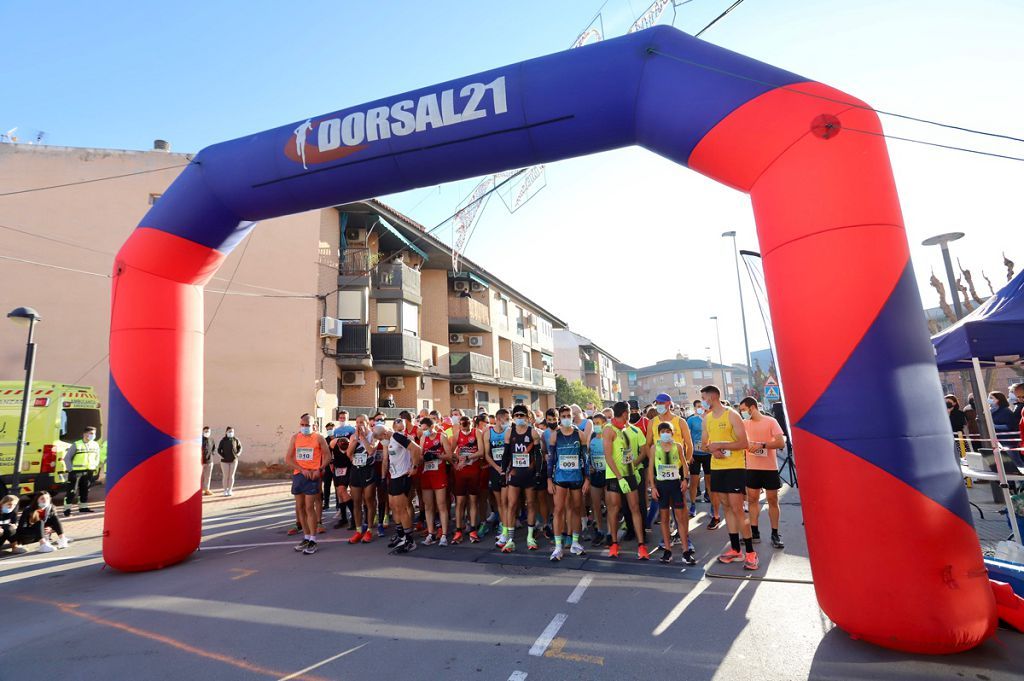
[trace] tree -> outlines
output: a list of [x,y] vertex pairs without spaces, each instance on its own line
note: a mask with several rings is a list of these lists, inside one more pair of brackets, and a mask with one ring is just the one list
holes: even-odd
[[556,383],[556,401],[558,405],[569,404],[576,404],[585,409],[587,403],[592,403],[599,408],[604,404],[598,391],[585,385],[579,380],[569,383],[567,379],[560,375],[556,375],[555,379]]

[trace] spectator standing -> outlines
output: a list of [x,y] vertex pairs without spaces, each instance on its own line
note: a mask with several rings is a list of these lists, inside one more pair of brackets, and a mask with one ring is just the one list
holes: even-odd
[[95,441],[96,427],[89,426],[84,429],[82,437],[68,448],[65,454],[65,465],[69,475],[63,513],[65,517],[71,516],[71,505],[77,500],[79,513],[93,513],[92,509],[88,507],[89,489],[97,478],[101,464],[101,450],[99,444]]
[[201,454],[201,459],[203,468],[202,473],[202,495],[207,496],[212,495],[211,487],[213,464],[212,458],[216,448],[211,436],[211,430],[209,426],[205,426],[202,431]]
[[239,458],[243,450],[242,444],[235,436],[234,427],[228,426],[225,432],[225,436],[220,440],[217,450],[221,458],[222,481],[223,487],[223,495],[229,497],[233,495],[234,480]]

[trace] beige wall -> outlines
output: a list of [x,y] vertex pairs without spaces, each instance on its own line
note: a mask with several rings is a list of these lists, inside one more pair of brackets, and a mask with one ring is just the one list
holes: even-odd
[[[233,424],[246,447],[245,461],[280,459],[286,437],[293,431],[298,413],[312,409],[320,369],[318,328],[320,302],[311,298],[261,298],[219,294],[235,272],[230,291],[259,294],[318,293],[317,246],[322,234],[319,210],[261,223],[226,261],[206,292],[206,320],[214,319],[206,338],[205,379],[205,420],[217,432]],[[0,197],[0,224],[83,245],[98,252],[36,238],[0,228],[0,254],[108,275],[114,254],[148,209],[150,194],[161,194],[181,170],[172,169],[49,190]],[[39,344],[36,376],[41,380],[76,382],[96,387],[105,404],[108,392],[109,279],[4,260],[0,262],[0,313],[24,305],[36,308],[43,317],[36,336]],[[180,154],[83,149],[0,144],[0,186],[6,192],[183,165],[188,160]],[[23,376],[24,330],[0,318],[0,377],[11,380]]]

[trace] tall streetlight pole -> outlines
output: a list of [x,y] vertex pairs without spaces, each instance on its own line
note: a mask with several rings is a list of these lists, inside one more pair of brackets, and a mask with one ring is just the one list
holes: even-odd
[[8,491],[20,497],[20,470],[25,447],[25,438],[29,409],[29,403],[31,399],[35,357],[34,328],[36,322],[41,321],[41,317],[34,309],[26,307],[18,307],[6,316],[19,325],[28,326],[28,336],[26,349],[25,364],[26,377],[23,392],[18,434],[13,465],[11,490]]
[[718,317],[716,316],[712,316],[709,318],[715,322],[717,344],[719,357],[719,364],[724,364],[723,360],[720,337],[720,331]]
[[740,307],[745,349],[745,363],[747,370],[748,380],[750,380],[752,363],[751,363],[748,337],[745,319],[745,311],[743,299],[742,288],[738,258],[738,252],[736,242],[736,231],[732,230],[721,233],[723,238],[732,238],[738,288],[739,292]]

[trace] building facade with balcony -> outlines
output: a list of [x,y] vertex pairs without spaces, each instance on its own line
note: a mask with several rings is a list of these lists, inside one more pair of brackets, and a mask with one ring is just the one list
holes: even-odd
[[327,295],[326,314],[341,321],[341,338],[325,341],[324,352],[334,360],[337,403],[350,411],[369,411],[392,395],[396,410],[436,409],[444,414],[454,407],[473,412],[482,407],[490,411],[522,402],[536,409],[554,405],[554,329],[565,323],[472,262],[461,256],[457,273],[453,265],[451,249],[425,232],[422,226],[379,201],[370,200],[337,207],[336,237],[325,233],[321,251],[327,261],[337,263],[337,291]]
[[621,362],[612,355],[595,344],[589,339],[568,329],[556,329],[555,334],[555,372],[572,382],[577,380],[597,391],[606,407],[623,398],[623,392],[616,367]]
[[662,360],[652,365],[636,369],[636,382],[634,396],[642,406],[653,401],[656,395],[663,393],[669,394],[675,402],[690,404],[695,400],[700,399],[700,390],[703,386],[711,384],[718,386],[722,392],[722,397],[736,403],[747,394],[750,383],[749,371],[743,365],[723,365],[706,360],[692,359],[678,353],[675,359]]

